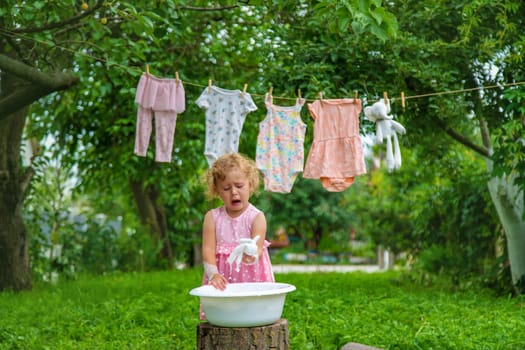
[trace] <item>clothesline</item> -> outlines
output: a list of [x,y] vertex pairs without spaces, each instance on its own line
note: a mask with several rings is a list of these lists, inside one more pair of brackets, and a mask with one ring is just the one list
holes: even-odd
[[[453,90],[429,93],[414,95],[405,95],[403,91],[398,95],[401,97],[390,97],[392,102],[399,100],[402,100],[403,108],[405,100],[437,96],[452,94],[456,94],[488,89],[501,88],[524,85],[525,81],[520,82],[506,83],[462,89]],[[78,51],[41,40],[29,37],[22,34],[12,32],[4,29],[0,29],[5,34],[14,38],[18,38],[54,47],[98,61],[105,63],[107,67],[113,66],[117,67],[125,71],[129,71],[130,67],[118,63],[112,62],[105,58],[98,57],[93,55]],[[188,81],[184,81],[184,85],[188,85],[203,88],[208,86]],[[274,96],[273,99],[288,100],[295,101],[297,97],[290,97]],[[265,99],[266,94],[249,93],[252,96]],[[142,70],[136,67],[132,68],[138,72],[143,72]],[[316,99],[304,99],[308,102],[312,102]],[[177,77],[178,79],[178,72],[176,72]],[[384,97],[387,97],[385,92]],[[271,91],[272,87],[270,87],[270,93]]]
[[[497,84],[485,86],[481,86],[473,88],[461,89],[445,91],[430,93],[415,95],[408,95],[400,94],[400,97],[391,98],[391,101],[394,101],[403,99],[407,100],[410,99],[414,99],[426,97],[436,96],[469,92],[479,90],[484,90],[496,88],[503,88],[513,86],[525,85],[525,81],[520,82],[510,83]],[[187,85],[204,88],[208,86],[206,85],[184,81],[184,84]],[[273,96],[274,99],[289,100],[295,101],[297,97],[291,97]],[[262,94],[250,93],[251,97],[259,97],[264,99],[266,96],[266,94]],[[315,99],[304,99],[308,102],[312,102],[316,100]],[[272,88],[271,86],[269,92]],[[125,66],[122,67],[126,68]]]

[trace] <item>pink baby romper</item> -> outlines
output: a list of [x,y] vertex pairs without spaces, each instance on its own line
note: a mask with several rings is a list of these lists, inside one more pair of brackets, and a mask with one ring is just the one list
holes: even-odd
[[[271,244],[265,240],[264,245],[263,252],[257,263],[253,264],[241,264],[239,272],[236,271],[236,265],[232,266],[227,263],[227,259],[234,249],[238,245],[241,238],[251,238],[251,231],[253,222],[255,218],[261,211],[250,203],[248,207],[240,216],[233,218],[229,216],[224,206],[219,207],[212,210],[212,214],[215,222],[216,234],[216,260],[218,271],[227,279],[229,283],[252,282],[275,282],[273,271],[267,247]],[[206,286],[209,282],[206,274],[204,274],[202,284]],[[201,319],[205,319],[201,308]]]
[[330,99],[328,100],[317,100],[307,106],[314,121],[314,139],[308,156],[303,174],[304,178],[320,179],[323,187],[328,191],[335,192],[341,192],[353,184],[356,176],[366,173],[362,143],[359,133],[359,114],[361,110],[361,99]]
[[297,98],[295,106],[285,107],[277,106],[272,103],[272,96],[268,95],[266,98],[267,115],[263,121],[259,123],[259,132],[257,141],[256,156],[256,166],[263,172],[264,176],[265,190],[272,192],[287,193],[291,192],[295,180],[304,167],[304,140],[307,125],[301,120],[300,113],[305,100]]

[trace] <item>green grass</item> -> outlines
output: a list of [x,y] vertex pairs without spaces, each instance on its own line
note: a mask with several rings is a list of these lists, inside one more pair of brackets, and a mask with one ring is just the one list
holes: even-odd
[[[401,278],[398,272],[369,274],[362,273],[284,274],[275,276],[278,281],[295,284],[297,290],[287,295],[283,315],[289,322],[291,349],[338,349],[347,342],[357,342],[388,349],[525,349],[525,314],[523,299],[495,297],[489,291],[478,289],[454,293],[445,287],[422,287]],[[201,270],[180,271],[137,274],[122,274],[100,277],[83,277],[75,281],[63,282],[56,285],[37,285],[33,291],[15,294],[10,292],[0,293],[0,349],[195,349],[199,299],[188,295],[189,290],[200,285]]]

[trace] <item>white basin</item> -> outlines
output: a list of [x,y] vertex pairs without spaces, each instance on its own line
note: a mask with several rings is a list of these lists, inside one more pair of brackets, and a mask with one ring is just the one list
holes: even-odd
[[296,287],[290,284],[269,282],[263,282],[259,283],[229,283],[224,291],[219,290],[210,285],[207,285],[192,289],[189,295],[199,296],[204,312],[209,323],[217,326],[228,327],[254,327],[272,324],[281,318],[286,293],[294,291]]

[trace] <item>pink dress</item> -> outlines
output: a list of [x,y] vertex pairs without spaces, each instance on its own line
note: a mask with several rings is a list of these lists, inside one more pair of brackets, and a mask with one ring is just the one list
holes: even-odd
[[[236,264],[232,267],[226,260],[238,244],[241,238],[251,238],[251,232],[252,224],[255,218],[261,211],[250,203],[248,207],[239,217],[234,218],[230,217],[227,213],[224,206],[212,210],[215,223],[216,233],[216,261],[219,272],[225,276],[229,283],[248,282],[275,282],[274,277],[267,247],[271,244],[267,241],[264,242],[263,253],[256,264],[249,265],[242,264],[239,272],[236,271]],[[204,276],[203,284],[208,284],[207,277]]]
[[[216,260],[218,271],[225,276],[229,283],[250,282],[275,282],[273,271],[267,247],[271,244],[265,240],[264,245],[263,252],[257,263],[249,265],[247,264],[242,264],[238,273],[236,270],[236,265],[232,266],[227,263],[227,259],[239,242],[240,238],[251,238],[251,233],[252,223],[256,217],[261,211],[251,204],[248,207],[239,217],[233,218],[228,215],[224,206],[219,207],[212,210],[216,231]],[[202,285],[208,285],[208,279],[204,273]],[[200,318],[205,320],[205,316],[201,308]]]
[[320,179],[323,187],[328,191],[339,192],[344,190],[353,184],[355,177],[366,173],[363,149],[359,131],[359,114],[361,110],[361,99],[329,99],[327,100],[317,100],[307,106],[314,121],[314,139],[308,156],[303,174],[304,178]]

